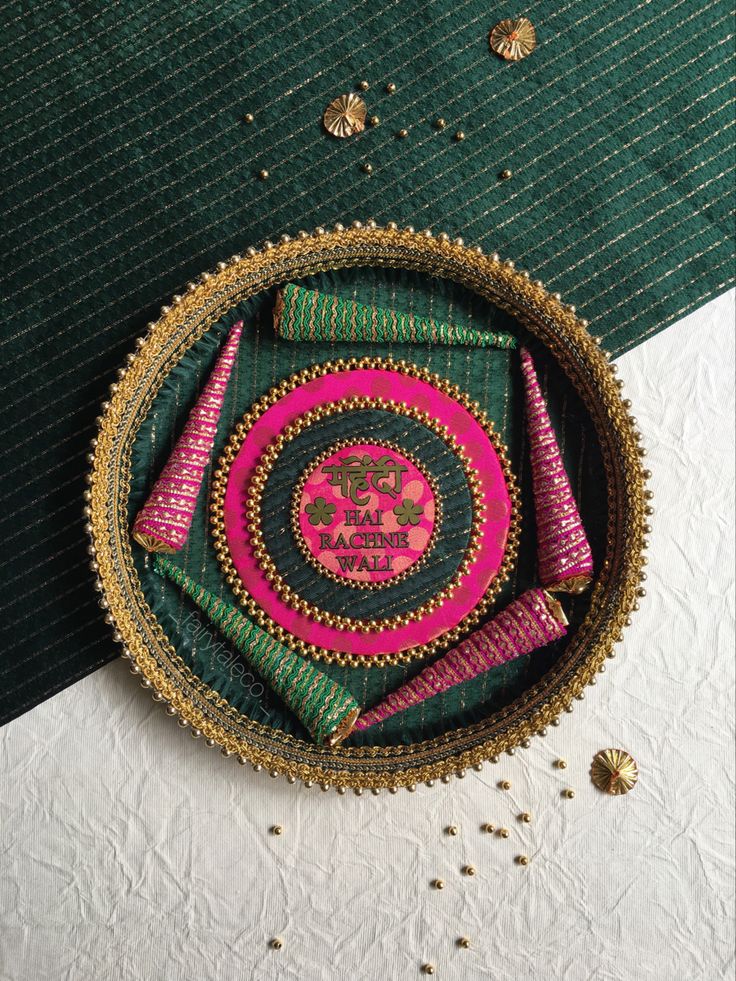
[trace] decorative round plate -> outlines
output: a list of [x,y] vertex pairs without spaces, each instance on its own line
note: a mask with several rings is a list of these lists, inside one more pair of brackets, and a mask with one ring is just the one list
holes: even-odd
[[[639,441],[612,366],[573,310],[509,264],[448,238],[370,224],[302,234],[221,264],[168,305],[129,358],[103,409],[86,496],[100,600],[134,673],[184,729],[242,763],[326,788],[409,788],[449,777],[543,733],[594,682],[637,605],[649,506]],[[526,489],[523,436],[513,387],[519,371],[513,351],[304,344],[275,339],[267,320],[278,284],[306,279],[338,294],[362,277],[375,277],[365,287],[370,299],[386,276],[388,298],[409,283],[417,298],[425,287],[437,304],[446,290],[449,311],[465,301],[494,327],[517,331],[543,361],[566,412],[566,452],[573,453],[596,565],[591,594],[572,600],[569,639],[460,686],[452,697],[437,696],[419,713],[413,710],[332,748],[317,746],[210,629],[151,569],[149,555],[132,542],[129,529],[230,323],[243,318],[248,339],[233,374],[218,432],[210,502],[202,494],[190,536],[179,560],[225,600],[235,595],[262,627],[314,657],[364,705],[373,704],[417,669],[410,659],[446,648],[518,591],[534,584],[533,520],[520,536],[521,498],[512,472]],[[353,670],[356,663],[374,665],[369,672]]]

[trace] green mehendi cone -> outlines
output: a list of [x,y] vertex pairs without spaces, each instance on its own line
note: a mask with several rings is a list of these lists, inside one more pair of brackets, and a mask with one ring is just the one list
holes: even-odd
[[287,284],[279,291],[274,309],[274,323],[277,334],[286,340],[320,342],[342,341],[346,342],[427,343],[508,349],[516,348],[516,340],[512,335],[439,322],[433,319],[386,310]]
[[154,569],[160,575],[175,582],[212,621],[238,652],[242,654],[295,714],[318,744],[332,746],[340,742],[350,734],[359,714],[359,705],[349,692],[303,658],[282,645],[232,606],[224,602],[193,580],[169,559],[157,554],[154,561]]

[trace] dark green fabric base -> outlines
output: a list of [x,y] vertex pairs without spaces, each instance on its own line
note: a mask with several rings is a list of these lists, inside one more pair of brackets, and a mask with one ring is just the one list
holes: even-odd
[[[496,18],[511,13],[480,2],[282,2],[223,0],[208,4],[10,0],[0,11],[4,96],[0,105],[3,323],[0,340],[5,396],[0,526],[3,542],[0,723],[13,717],[116,655],[91,589],[81,511],[85,458],[99,404],[134,338],[173,292],[219,259],[283,232],[367,216],[447,230],[518,261],[576,304],[617,354],[721,292],[733,282],[733,154],[730,68],[732,15],[727,1],[531,3],[524,11],[538,27],[539,47],[523,63],[507,64],[489,53],[486,35]],[[319,120],[326,103],[364,78],[371,82],[366,101],[382,122],[353,140],[337,141],[324,133]],[[514,179],[499,183],[497,173],[508,166]],[[440,115],[448,121],[442,132],[430,125]],[[393,136],[401,126],[411,131],[404,141]],[[265,183],[255,176],[263,166],[271,172]],[[370,178],[359,168],[367,160],[374,166]],[[248,110],[256,116],[249,127],[241,119]]]

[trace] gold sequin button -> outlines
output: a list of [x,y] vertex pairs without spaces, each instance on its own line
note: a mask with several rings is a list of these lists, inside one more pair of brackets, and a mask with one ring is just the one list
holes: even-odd
[[527,57],[536,47],[536,32],[532,23],[525,17],[502,20],[494,26],[490,33],[489,40],[491,50],[506,60],[517,61]]
[[633,788],[638,779],[638,768],[636,762],[628,752],[618,749],[607,749],[599,752],[594,758],[591,769],[591,777],[593,782],[600,790],[613,795],[626,794]]
[[343,138],[362,132],[365,128],[366,110],[366,105],[363,99],[353,93],[341,95],[328,105],[323,115],[323,125],[328,132],[336,137]]

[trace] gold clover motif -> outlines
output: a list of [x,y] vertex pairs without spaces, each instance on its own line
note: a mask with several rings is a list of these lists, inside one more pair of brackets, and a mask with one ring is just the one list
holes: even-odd
[[314,526],[331,524],[337,507],[332,503],[328,503],[324,497],[316,497],[313,502],[305,506],[305,511],[309,518],[309,523]]
[[591,778],[596,787],[605,792],[614,795],[626,794],[633,788],[638,779],[638,768],[636,762],[628,752],[618,749],[607,749],[601,751],[594,757],[591,769]]
[[413,526],[418,525],[423,514],[423,509],[416,504],[409,498],[403,500],[401,504],[397,504],[393,509],[398,524],[403,526],[409,524]]
[[505,60],[518,61],[528,56],[536,48],[536,32],[532,23],[525,17],[503,20],[494,26],[490,33],[489,40],[490,46],[493,51]]
[[362,132],[365,128],[366,110],[366,105],[363,99],[354,94],[343,94],[331,102],[326,109],[323,116],[323,125],[328,132],[336,137],[343,138]]

